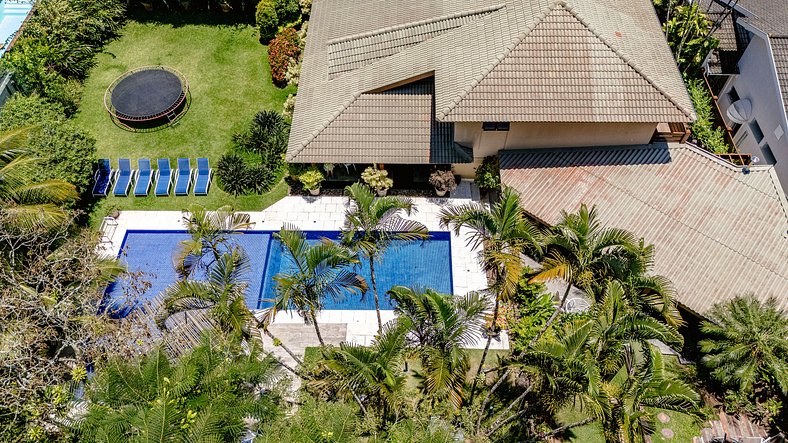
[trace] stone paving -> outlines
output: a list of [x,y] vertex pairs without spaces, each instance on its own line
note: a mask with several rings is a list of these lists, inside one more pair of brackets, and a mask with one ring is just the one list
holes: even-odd
[[[347,198],[324,196],[312,197],[288,196],[261,212],[249,212],[253,230],[278,231],[286,222],[302,230],[339,230],[342,226],[347,203]],[[177,211],[123,211],[112,225],[103,227],[104,235],[100,248],[109,256],[117,256],[127,230],[183,230],[182,213]],[[332,332],[345,331],[344,338],[340,332],[329,334],[325,341],[335,344],[344,341],[367,345],[371,342],[377,329],[375,311],[330,310],[321,312],[318,317],[319,324],[344,325],[341,329],[331,328]],[[467,230],[463,230],[458,237],[452,233],[451,250],[453,285],[455,294],[465,294],[470,291],[482,290],[486,287],[486,277],[478,262],[478,251],[472,249],[466,243]],[[468,182],[463,182],[453,194],[451,199],[440,198],[413,198],[417,211],[410,218],[421,222],[431,231],[446,231],[439,226],[438,213],[443,206],[451,204],[461,204],[479,200],[478,190]],[[305,324],[303,319],[294,313],[280,312],[273,323],[278,326],[293,325],[282,330],[280,339],[289,345],[295,353],[303,355],[303,349],[317,343],[313,327]],[[492,342],[492,349],[508,349],[508,337],[503,333],[501,338]],[[390,310],[381,312],[384,323],[394,318],[394,312]],[[485,343],[481,338],[470,348],[483,348]]]

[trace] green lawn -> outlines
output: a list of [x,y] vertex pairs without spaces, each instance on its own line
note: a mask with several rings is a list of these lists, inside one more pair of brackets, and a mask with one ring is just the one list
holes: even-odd
[[[256,29],[246,24],[205,24],[200,16],[190,22],[177,23],[129,21],[119,39],[109,44],[88,77],[76,122],[97,138],[98,157],[112,159],[114,166],[121,157],[131,158],[133,166],[139,157],[158,158],[169,157],[174,164],[176,157],[208,157],[214,167],[219,158],[230,146],[232,133],[244,128],[257,111],[264,109],[281,110],[284,101],[293,88],[279,89],[271,84],[266,48],[258,42]],[[108,85],[121,74],[136,67],[159,64],[173,67],[185,75],[189,82],[192,100],[191,107],[175,127],[144,133],[129,132],[118,127],[111,121],[103,105],[103,95]],[[230,204],[241,210],[261,210],[287,194],[283,183],[266,195],[234,198],[221,191],[214,183],[208,196],[127,198],[108,197],[96,206],[93,217],[101,217],[113,209],[180,210],[195,202],[210,208]]]

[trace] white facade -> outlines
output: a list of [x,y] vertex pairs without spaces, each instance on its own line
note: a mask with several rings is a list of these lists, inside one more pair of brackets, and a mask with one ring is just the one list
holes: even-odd
[[[788,193],[788,124],[780,88],[788,86],[779,84],[774,61],[767,35],[752,28],[752,39],[738,62],[739,74],[731,76],[720,93],[717,101],[727,125],[736,129],[733,136],[739,152],[750,154],[758,158],[758,165],[772,164],[778,176],[784,192]],[[748,99],[752,105],[752,113],[749,121],[738,127],[727,115],[731,102],[737,95],[739,99]],[[762,134],[761,139],[758,128]]]

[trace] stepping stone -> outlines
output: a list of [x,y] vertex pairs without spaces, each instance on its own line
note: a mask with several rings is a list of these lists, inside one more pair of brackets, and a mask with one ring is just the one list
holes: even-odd
[[674,436],[674,432],[672,429],[668,428],[663,428],[661,431],[662,436],[667,439],[672,439]]
[[662,412],[660,412],[657,417],[661,423],[666,423],[670,422],[671,419],[670,418],[666,413]]

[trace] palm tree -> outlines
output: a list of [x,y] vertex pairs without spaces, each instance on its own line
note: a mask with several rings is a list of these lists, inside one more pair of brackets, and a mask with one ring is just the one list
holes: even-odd
[[321,346],[325,345],[318,324],[316,314],[323,308],[323,301],[327,296],[334,300],[342,300],[346,292],[367,291],[367,282],[349,267],[358,263],[356,256],[346,248],[328,239],[322,239],[318,244],[309,245],[304,234],[292,227],[284,227],[275,235],[289,258],[290,268],[273,277],[276,284],[276,297],[271,315],[274,316],[277,311],[295,309],[312,322]]
[[[528,251],[540,251],[541,233],[527,218],[521,207],[518,194],[511,188],[505,188],[499,200],[489,210],[486,206],[476,203],[471,203],[443,208],[440,213],[441,227],[451,227],[456,235],[460,235],[461,229],[469,228],[468,243],[473,249],[482,248],[482,267],[487,273],[490,279],[489,291],[495,295],[492,321],[493,329],[497,323],[500,303],[509,301],[516,292],[518,283],[523,270],[523,254]],[[486,361],[493,335],[490,331],[471,389],[471,403],[473,398],[476,382]]]
[[60,205],[68,201],[76,199],[78,195],[74,186],[62,180],[52,180],[36,181],[29,178],[36,175],[34,168],[41,162],[23,147],[26,141],[27,128],[0,133],[0,211],[10,220],[12,225],[27,229],[38,228],[51,228],[63,222],[66,217],[66,212]]
[[248,257],[240,247],[235,247],[221,254],[208,270],[207,280],[179,280],[166,289],[162,309],[156,319],[159,326],[163,328],[168,318],[178,313],[193,311],[208,311],[220,330],[231,335],[236,335],[246,338],[250,337],[250,327],[253,317],[245,302],[245,296],[248,285],[248,277],[250,266]]
[[577,213],[563,212],[562,219],[552,230],[551,234],[546,237],[545,246],[548,255],[542,262],[542,270],[530,280],[534,282],[544,282],[557,279],[563,280],[567,285],[558,307],[537,335],[530,342],[535,343],[553,323],[563,308],[573,285],[577,286],[592,295],[595,287],[603,283],[612,274],[613,270],[619,268],[621,257],[631,253],[637,242],[634,236],[626,230],[603,227],[599,221],[595,206],[590,209],[583,203]]
[[367,347],[344,342],[338,347],[326,347],[322,349],[322,356],[314,372],[314,379],[308,382],[308,387],[333,397],[353,398],[358,404],[366,416],[369,407],[374,407],[385,421],[400,410],[402,405],[406,379],[402,370],[406,348],[405,342],[408,331],[395,322],[387,323],[382,335],[377,336],[371,346]]
[[192,205],[184,215],[183,219],[191,238],[180,242],[174,256],[173,261],[174,266],[179,275],[183,278],[194,276],[196,272],[207,269],[214,262],[218,261],[219,257],[230,248],[228,241],[231,233],[247,229],[251,226],[248,214],[235,212],[232,207],[228,206],[221,207],[215,211],[209,211],[200,205]]
[[170,360],[160,348],[131,361],[114,359],[98,367],[95,377],[88,382],[82,406],[85,413],[71,422],[70,430],[75,438],[83,442],[130,442],[199,441],[238,442],[247,430],[247,420],[263,422],[278,415],[277,398],[266,387],[279,377],[274,359],[261,357],[255,346],[245,353],[237,343],[222,343],[207,335],[199,346],[176,360]]
[[476,341],[483,325],[483,313],[489,309],[489,304],[475,292],[462,297],[455,297],[438,293],[432,289],[418,290],[397,285],[387,293],[397,304],[396,310],[400,324],[410,332],[409,344],[420,354],[423,372],[416,375],[421,381],[420,387],[425,398],[429,398],[431,403],[447,399],[458,409],[463,399],[463,389],[470,364],[468,354],[464,348]]
[[391,196],[377,197],[368,186],[359,183],[355,183],[345,188],[345,192],[349,199],[350,206],[346,211],[342,242],[364,256],[370,267],[370,274],[378,324],[378,333],[381,334],[383,329],[375,270],[375,261],[381,259],[386,249],[396,241],[410,241],[427,239],[429,235],[426,227],[417,221],[409,220],[401,217],[401,211],[409,216],[416,211],[412,201],[406,198]]
[[713,377],[728,387],[751,395],[761,389],[780,391],[784,395],[788,394],[788,316],[785,311],[778,308],[776,299],[770,298],[763,303],[752,295],[748,295],[715,305],[707,315],[710,321],[703,322],[701,330],[705,336],[699,343],[703,355],[702,363],[709,368]]

